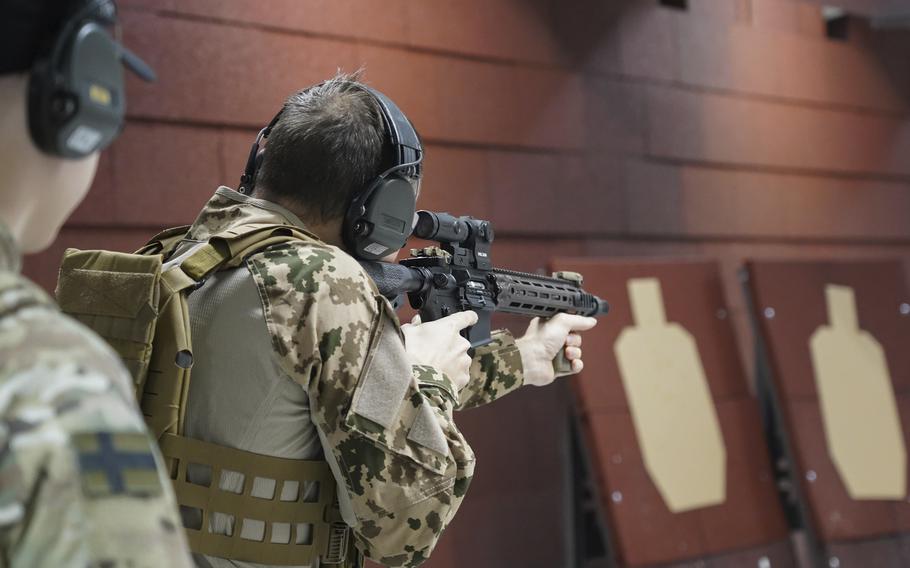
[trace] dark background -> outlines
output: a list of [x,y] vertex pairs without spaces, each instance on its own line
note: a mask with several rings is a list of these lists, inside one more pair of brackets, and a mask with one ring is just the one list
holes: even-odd
[[[752,370],[751,342],[737,271],[743,257],[894,257],[910,253],[910,73],[910,31],[871,29],[866,19],[850,19],[847,40],[828,39],[818,0],[690,0],[685,11],[649,0],[121,0],[124,41],[152,64],[161,78],[155,85],[129,84],[129,121],[121,138],[103,156],[94,188],[49,252],[28,258],[25,271],[51,290],[64,247],[132,250],[162,227],[188,223],[219,183],[236,187],[252,139],[289,93],[335,74],[364,67],[366,80],[392,97],[411,118],[429,145],[421,206],[492,219],[497,230],[494,263],[527,271],[543,268],[552,256],[697,256],[719,260],[744,359]],[[570,553],[566,432],[570,405],[566,384],[543,389],[528,388],[491,407],[468,412],[457,418],[478,454],[477,477],[465,504],[427,566],[563,566]],[[843,0],[841,4],[865,15],[883,15],[902,1]],[[583,379],[598,380],[595,368]]]

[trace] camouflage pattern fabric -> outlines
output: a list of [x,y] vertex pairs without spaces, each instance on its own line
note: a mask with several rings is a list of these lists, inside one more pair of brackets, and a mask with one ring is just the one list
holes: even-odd
[[10,234],[0,225],[0,566],[191,566],[170,486],[135,403],[128,375],[113,352],[87,329],[59,312],[49,297],[18,273],[20,259]]
[[[472,366],[472,380],[455,399],[453,386],[446,376],[430,366],[411,366],[406,359],[400,325],[394,311],[356,261],[340,249],[315,239],[278,245],[249,257],[245,263],[257,285],[274,352],[282,371],[308,393],[311,419],[324,437],[324,449],[340,472],[339,487],[352,508],[354,519],[349,519],[358,548],[366,556],[386,566],[417,566],[428,558],[439,537],[454,516],[470,484],[474,469],[475,455],[453,421],[453,410],[489,403],[523,385],[521,360],[511,334],[498,331],[492,344],[479,351]],[[196,241],[247,223],[269,222],[303,226],[299,219],[274,204],[247,197],[222,186],[206,205],[187,236]],[[380,345],[400,360],[389,362],[388,353],[375,357]],[[383,369],[404,368],[400,374],[378,372],[379,360]]]
[[490,343],[475,350],[470,373],[470,382],[460,391],[458,410],[468,409],[489,403],[523,386],[522,362],[520,353],[509,330],[498,330],[491,334],[492,339]]

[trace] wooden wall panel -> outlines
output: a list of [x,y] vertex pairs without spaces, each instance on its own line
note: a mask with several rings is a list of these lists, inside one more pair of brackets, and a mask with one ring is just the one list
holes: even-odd
[[111,153],[113,158],[114,209],[109,212],[109,218],[119,224],[138,226],[148,223],[149,218],[154,219],[153,229],[162,224],[170,226],[190,223],[214,190],[213,184],[220,175],[218,155],[218,131],[163,124],[132,124],[124,133]]
[[669,9],[656,10],[648,2],[626,2],[618,30],[620,41],[621,67],[623,74],[672,81],[677,79],[679,75],[677,20],[683,16],[679,12]]
[[649,154],[663,159],[759,168],[782,168],[804,171],[817,171],[845,174],[877,174],[909,176],[910,166],[902,157],[910,154],[910,122],[904,119],[828,110],[801,108],[722,95],[709,95],[658,87],[650,89],[648,98]]
[[[364,67],[367,79],[399,102],[424,136],[431,139],[551,148],[576,148],[582,146],[582,83],[578,77],[567,71],[520,67],[414,53],[390,63],[391,49],[371,46],[360,50],[356,44],[244,27],[225,35],[223,26],[209,22],[162,18],[144,13],[127,13],[125,40],[139,52],[150,52],[149,62],[159,74],[159,84],[153,89],[134,81],[129,104],[129,115],[151,119],[179,120],[237,126],[257,126],[270,120],[288,94],[333,75],[339,69],[351,71]],[[269,85],[270,89],[238,88],[238,84]],[[195,86],[200,83],[206,85],[202,92]]]
[[610,433],[610,436],[590,436],[586,444],[589,452],[593,452],[594,467],[599,473],[598,485],[602,495],[601,506],[603,511],[610,511],[610,526],[615,536],[617,556],[622,559],[621,565],[640,566],[703,556],[707,553],[697,511],[669,514],[659,493],[649,477],[641,458],[629,412],[596,412],[583,417],[583,427],[587,432]]
[[878,568],[903,568],[910,560],[909,548],[905,539],[899,538],[886,538],[875,540],[832,545],[829,560],[836,559],[839,566],[874,566]]
[[851,42],[830,41],[825,36],[821,7],[792,0],[692,1],[687,13],[660,8],[650,1],[613,3],[610,8],[586,0],[574,3],[578,8],[558,17],[577,34],[564,40],[567,48],[583,66],[595,72],[684,85],[691,88],[732,91],[744,96],[772,97],[810,103],[862,108],[885,113],[907,111],[907,83],[901,76],[899,66],[889,61],[878,40],[866,41],[868,31],[860,28]]
[[[565,552],[562,545],[563,529],[567,512],[563,494],[566,472],[562,445],[567,435],[568,422],[554,418],[567,412],[568,396],[563,384],[547,389],[527,388],[493,405],[456,413],[455,419],[474,449],[478,465],[469,493],[473,498],[466,498],[450,530],[459,565],[507,566],[516,556],[531,565],[564,566]],[[528,547],[528,542],[541,543],[536,547]]]
[[[271,28],[285,31],[371,41],[381,43],[476,56],[552,64],[561,61],[561,48],[553,34],[551,23],[556,7],[547,0],[485,0],[420,2],[416,3],[394,0],[378,3],[361,0],[272,0],[267,9],[244,0],[123,0],[122,6],[149,11],[162,11],[191,18],[221,21],[232,24]],[[503,21],[511,22],[509,26],[502,26]]]
[[734,568],[771,566],[777,568],[795,568],[802,565],[794,558],[790,542],[784,541],[765,546],[758,547],[747,550],[720,554],[706,560],[672,567],[675,568]]
[[158,82],[151,86],[131,77],[129,84],[128,114],[151,119],[258,127],[273,116],[286,96],[300,88],[332,76],[338,68],[353,70],[359,67],[355,46],[344,42],[283,34],[255,28],[239,27],[226,32],[225,26],[210,22],[162,17],[147,13],[127,12],[123,15],[124,42],[143,55],[158,74]]
[[[414,46],[498,58],[554,64],[562,62],[562,49],[553,33],[551,22],[559,6],[547,0],[444,0],[433,2],[407,2],[407,41]],[[504,21],[512,22],[509,26],[502,26]]]
[[[870,15],[894,13],[905,7],[903,0],[840,0],[839,5],[855,14],[866,15]],[[800,0],[815,5],[826,5],[826,0]]]
[[113,169],[113,156],[111,150],[101,154],[93,182],[86,197],[67,221],[67,225],[103,224],[109,222],[110,217],[109,212],[113,206],[114,192]]
[[[71,219],[70,224],[76,226],[148,227],[152,232],[163,226],[174,226],[191,222],[200,208],[211,195],[222,177],[221,133],[218,129],[159,123],[129,123],[123,133],[103,155],[97,176],[88,197]],[[224,183],[236,184],[243,166],[239,161],[232,170],[235,174]]]
[[789,0],[754,0],[751,4],[751,22],[756,29],[774,31],[794,35],[804,35],[814,37],[824,37],[825,29],[820,7],[815,5]]
[[506,233],[580,235],[620,230],[624,222],[624,200],[621,173],[621,163],[614,160],[597,163],[578,157],[562,155],[548,155],[490,152],[487,157],[487,182],[495,228]]
[[123,0],[117,4],[126,8],[160,13],[170,18],[180,16],[219,22],[234,26],[267,27],[300,32],[354,38],[364,38],[387,42],[405,36],[407,25],[407,2],[403,0],[384,0],[381,5],[361,0],[270,0],[265,8],[259,3],[246,0]]
[[586,122],[586,150],[599,154],[614,153],[632,155],[641,155],[646,151],[647,135],[646,110],[646,87],[640,84],[601,76],[589,76],[585,84]]
[[[819,34],[806,34],[801,29],[807,26],[804,18],[787,25],[801,28],[788,33],[780,29],[764,29],[757,21],[754,27],[736,26],[720,29],[703,21],[688,21],[679,39],[681,75],[689,85],[737,92],[745,95],[774,97],[810,102],[856,107],[885,112],[905,112],[908,105],[898,85],[894,84],[888,69],[881,65],[878,54],[870,48],[848,43],[831,41]],[[820,11],[815,11],[816,27],[824,27]],[[802,7],[795,1],[780,1],[783,5]]]
[[685,235],[693,237],[823,238],[870,240],[907,239],[910,235],[910,183],[859,179],[831,179],[819,176],[791,175],[628,160],[626,179],[629,231],[646,235]]

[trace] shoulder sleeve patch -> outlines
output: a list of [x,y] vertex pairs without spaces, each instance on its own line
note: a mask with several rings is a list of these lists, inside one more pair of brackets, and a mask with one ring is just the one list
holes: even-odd
[[77,456],[84,495],[91,498],[111,497],[121,495],[148,497],[160,495],[162,488],[149,438],[144,433],[132,432],[85,432],[72,435],[73,445]]
[[392,428],[395,424],[412,380],[410,365],[406,358],[389,356],[403,351],[403,346],[394,330],[389,328],[395,325],[384,317],[380,320],[379,337],[375,340],[376,347],[373,359],[364,370],[364,376],[353,398],[352,407],[353,412],[378,424],[387,429]]

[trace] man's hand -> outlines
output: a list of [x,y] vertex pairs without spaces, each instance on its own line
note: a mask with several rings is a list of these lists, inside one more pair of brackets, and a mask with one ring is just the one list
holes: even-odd
[[401,327],[405,337],[405,348],[414,364],[431,366],[444,373],[452,383],[455,389],[460,391],[469,381],[469,372],[472,360],[467,352],[470,347],[470,342],[459,334],[461,330],[477,323],[478,317],[474,311],[462,311],[429,323],[421,323],[419,316],[415,316],[411,324],[406,324]]
[[571,365],[573,374],[580,372],[583,368],[581,345],[583,338],[576,332],[592,329],[598,320],[588,317],[560,313],[542,323],[539,318],[534,318],[529,325],[525,335],[515,341],[519,349],[524,369],[525,384],[543,386],[552,383],[556,377],[552,362],[561,349],[565,349],[565,354]]

